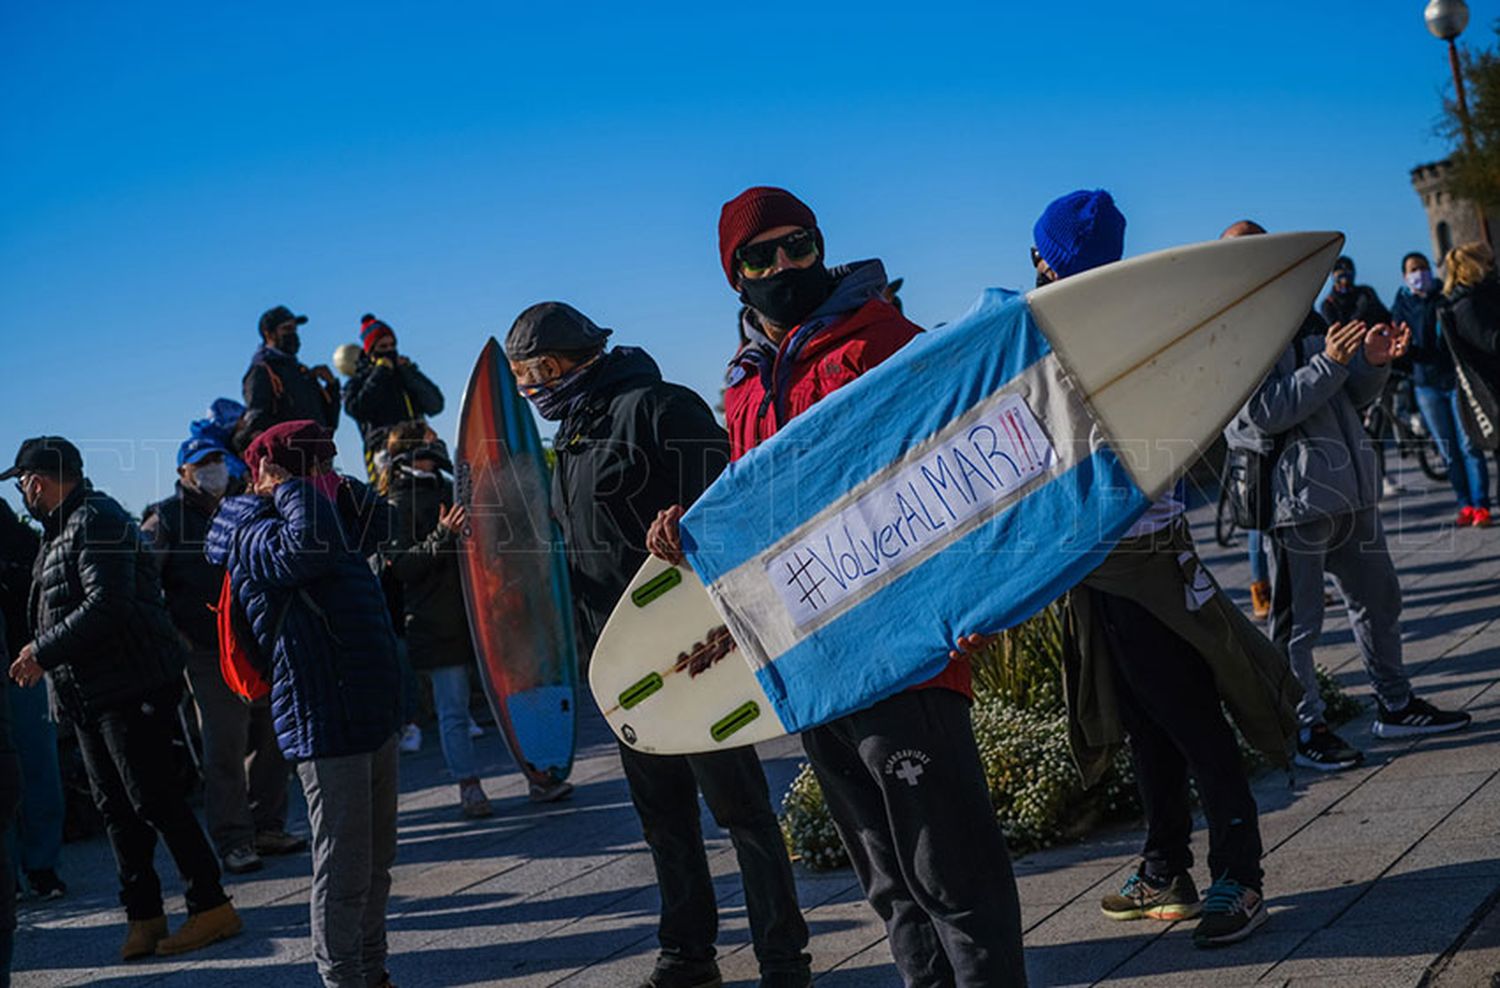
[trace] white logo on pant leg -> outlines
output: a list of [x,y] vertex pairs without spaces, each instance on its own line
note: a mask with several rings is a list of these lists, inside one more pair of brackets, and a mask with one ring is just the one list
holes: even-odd
[[899,779],[912,787],[916,787],[925,771],[925,767],[931,760],[927,754],[917,749],[904,749],[894,753],[885,760],[884,773]]

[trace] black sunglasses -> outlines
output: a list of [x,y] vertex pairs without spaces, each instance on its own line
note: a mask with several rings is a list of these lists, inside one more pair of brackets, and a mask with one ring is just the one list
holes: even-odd
[[736,250],[735,257],[743,273],[754,275],[774,267],[778,250],[783,250],[790,261],[801,261],[817,253],[817,244],[813,233],[807,229],[799,229],[778,238],[743,245]]
[[1038,267],[1042,264],[1043,259],[1036,247],[1032,246],[1030,249],[1030,258],[1034,269]]

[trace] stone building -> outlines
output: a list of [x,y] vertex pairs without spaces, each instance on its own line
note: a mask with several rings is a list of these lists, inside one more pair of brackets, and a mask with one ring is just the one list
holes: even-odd
[[1411,172],[1411,181],[1426,210],[1435,263],[1440,265],[1448,250],[1459,244],[1479,240],[1488,240],[1485,221],[1479,209],[1469,201],[1455,199],[1442,188],[1443,179],[1449,167],[1448,160],[1416,166]]

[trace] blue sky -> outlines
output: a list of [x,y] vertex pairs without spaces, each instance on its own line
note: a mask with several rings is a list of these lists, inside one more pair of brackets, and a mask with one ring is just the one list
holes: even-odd
[[[461,388],[480,345],[535,300],[564,298],[655,356],[668,376],[713,396],[733,344],[736,303],[718,266],[715,228],[720,204],[749,184],[785,184],[817,210],[832,261],[878,256],[906,282],[907,313],[927,325],[959,315],[984,285],[1028,286],[1030,225],[1049,198],[1081,186],[1110,188],[1128,217],[1127,254],[1208,238],[1246,214],[1274,229],[1342,228],[1364,279],[1390,297],[1402,252],[1431,247],[1407,170],[1447,152],[1432,130],[1449,77],[1444,49],[1422,26],[1422,0],[1316,5],[1299,2],[1131,4],[1077,0],[1068,4],[659,5],[4,3],[0,21],[0,292],[6,372],[0,382],[0,460],[30,434],[65,433],[84,449],[90,476],[134,511],[170,490],[175,446],[214,396],[237,395],[263,309],[282,301],[307,314],[303,358],[319,361],[356,336],[361,312],[379,313],[450,399],[436,426],[451,440]],[[1466,41],[1490,47],[1500,3],[1477,0]],[[346,470],[360,472],[352,422],[338,434]]]

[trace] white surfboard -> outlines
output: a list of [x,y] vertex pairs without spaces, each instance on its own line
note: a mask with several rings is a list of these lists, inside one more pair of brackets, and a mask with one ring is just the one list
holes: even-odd
[[[702,750],[707,746],[739,746],[777,737],[785,733],[762,690],[697,575],[687,566],[677,567],[651,557],[640,569],[604,628],[590,668],[590,684],[602,712],[618,738],[646,753],[675,753]],[[626,653],[616,652],[615,643],[628,644]]]
[[[942,668],[956,633],[999,630],[1025,619],[1096,566],[1136,517],[1186,470],[1248,398],[1296,332],[1344,241],[1338,233],[1295,233],[1240,238],[1165,250],[1096,269],[1017,297],[988,292],[962,320],[927,335],[821,403],[726,471],[683,519],[691,571],[648,560],[606,624],[589,666],[594,695],[616,735],[642,752],[685,753],[753,743],[828,721],[929,677]],[[988,430],[991,461],[1010,464],[987,479],[972,467],[974,429]],[[765,493],[790,477],[796,497]],[[986,361],[1001,346],[1025,356]],[[894,497],[907,513],[905,526],[890,506]]]

